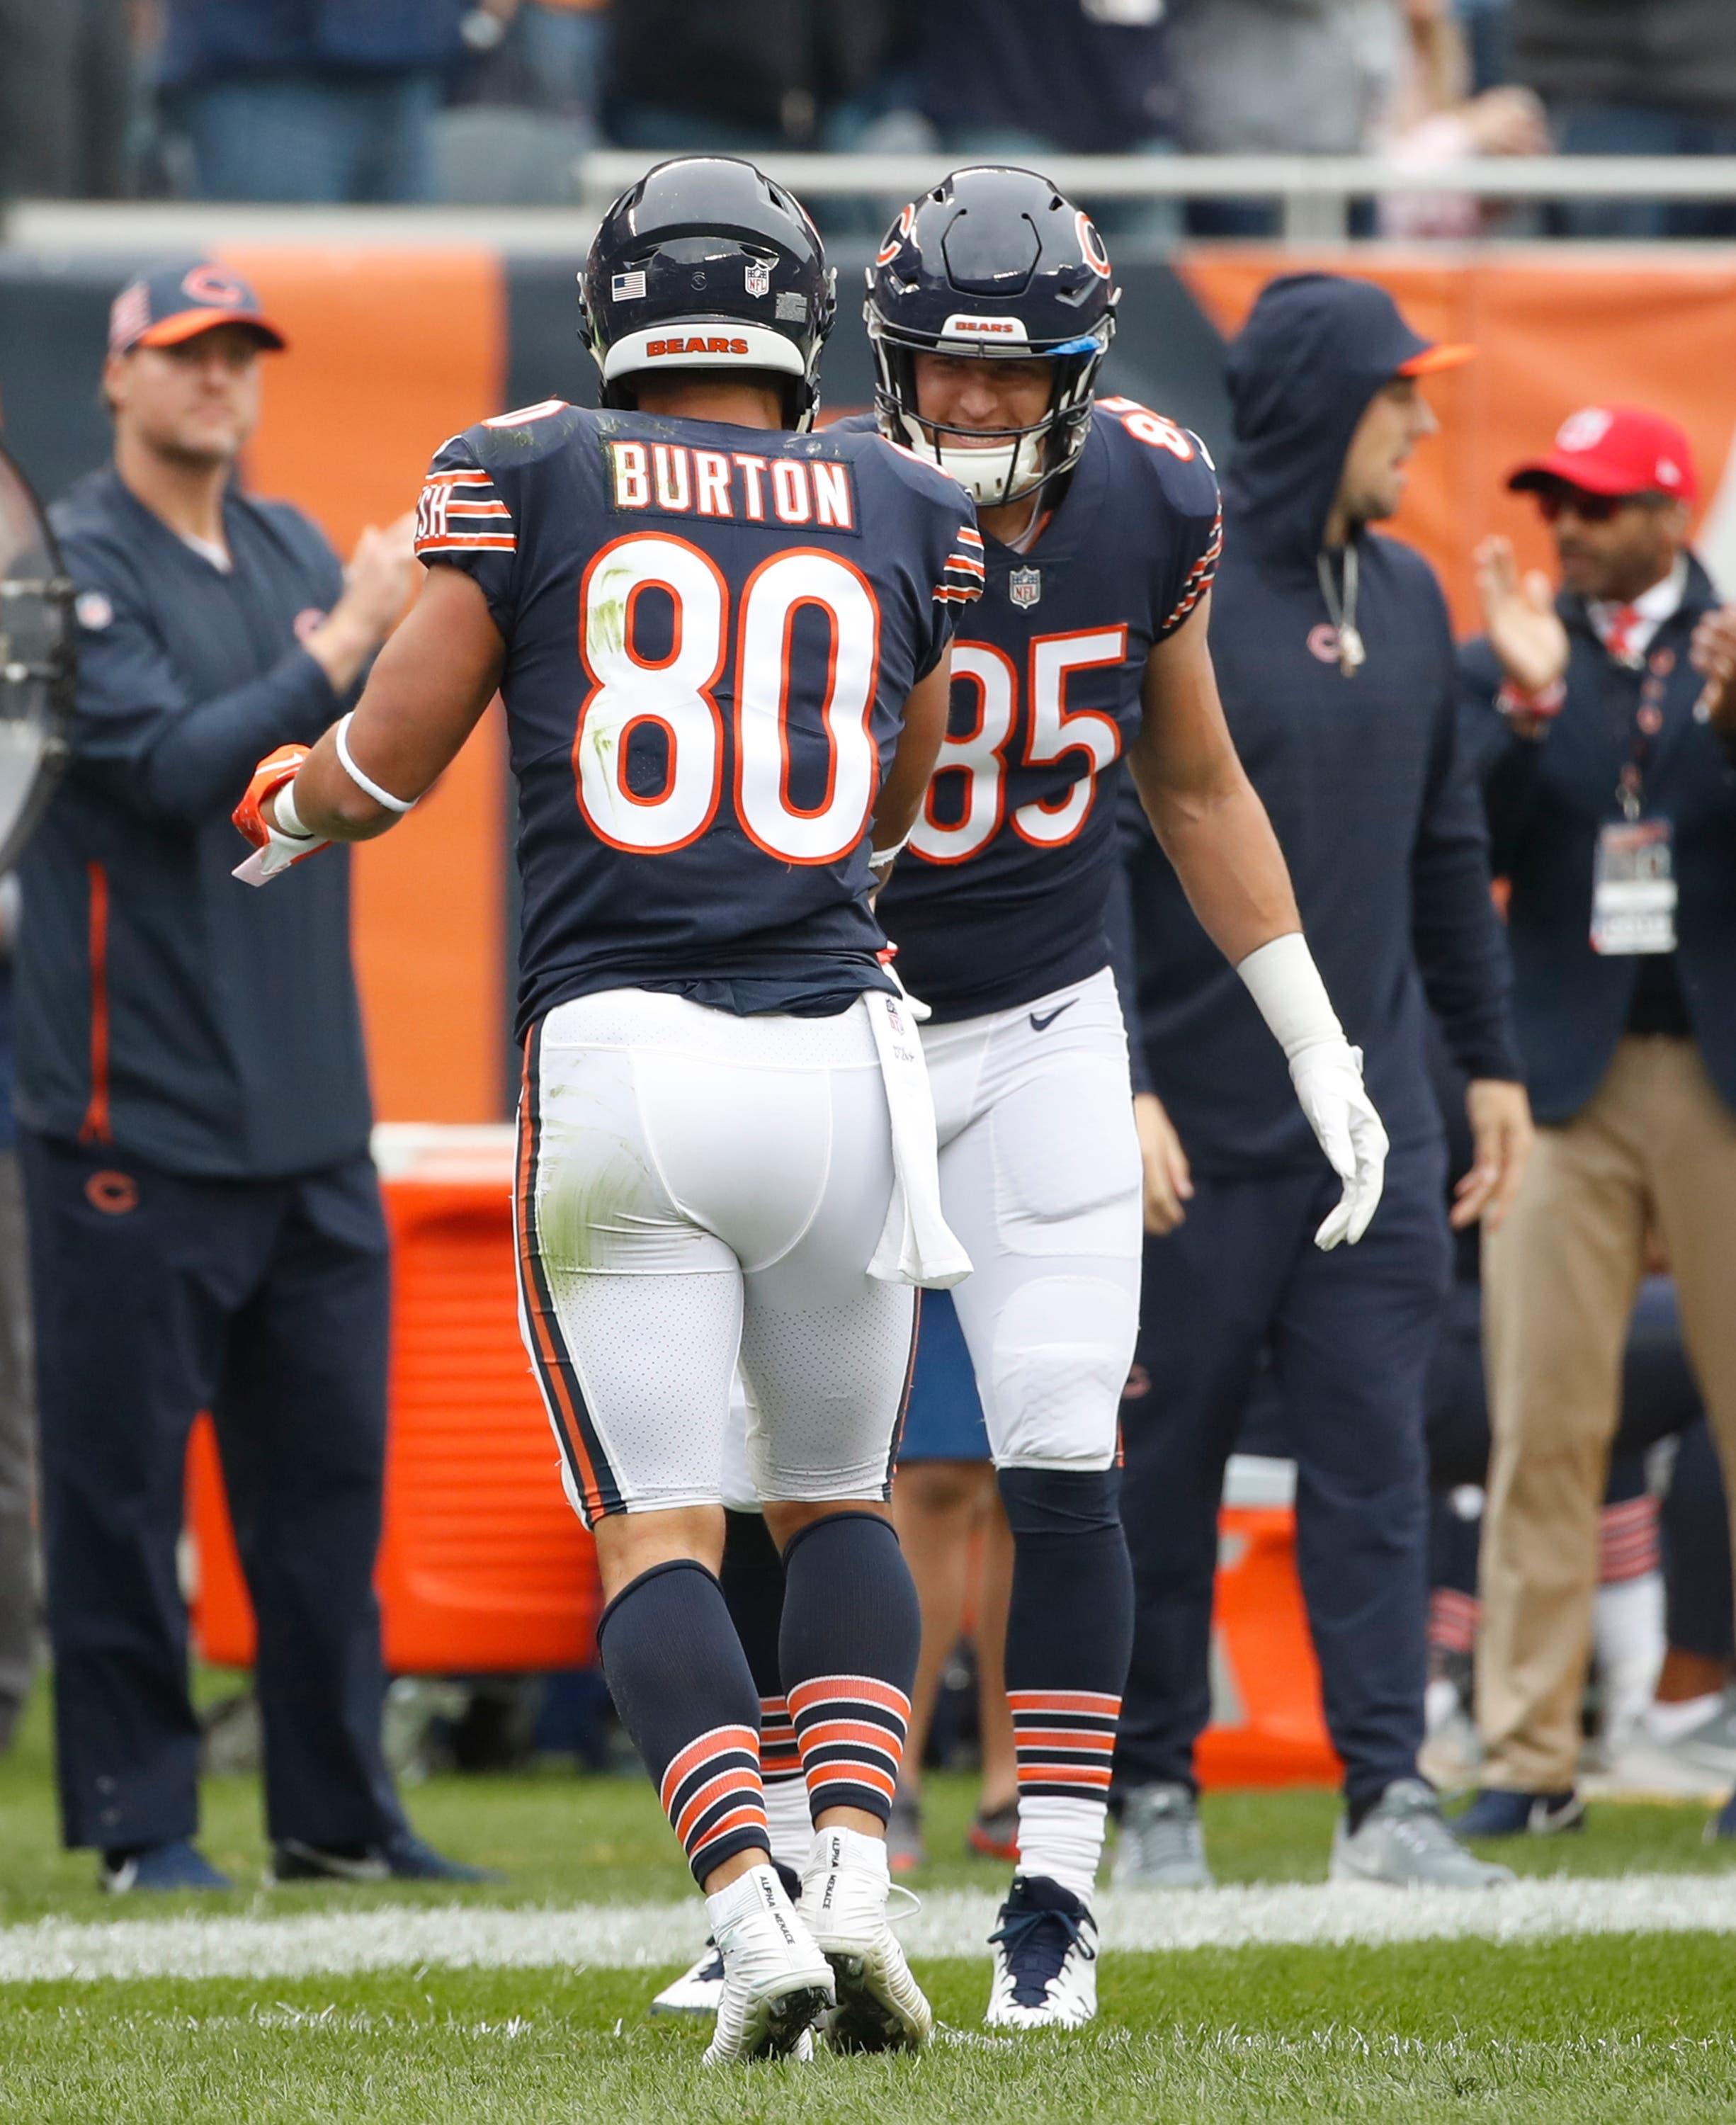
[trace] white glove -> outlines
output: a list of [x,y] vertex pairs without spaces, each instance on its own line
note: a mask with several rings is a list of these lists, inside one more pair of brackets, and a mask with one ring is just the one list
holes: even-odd
[[1339,1203],[1316,1231],[1315,1244],[1324,1251],[1358,1241],[1366,1231],[1381,1199],[1388,1138],[1363,1085],[1361,1051],[1348,1043],[1303,935],[1291,931],[1249,954],[1236,968],[1267,1024],[1284,1049],[1299,1103],[1323,1151],[1345,1185]]
[[1389,1139],[1363,1083],[1362,1051],[1341,1038],[1308,1045],[1289,1059],[1290,1073],[1300,1105],[1332,1166],[1345,1184],[1339,1201],[1315,1233],[1315,1246],[1329,1251],[1344,1241],[1353,1246],[1364,1235],[1381,1199]]

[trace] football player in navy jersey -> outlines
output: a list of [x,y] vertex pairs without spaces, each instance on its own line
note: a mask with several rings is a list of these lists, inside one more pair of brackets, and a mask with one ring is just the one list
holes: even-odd
[[[915,820],[945,726],[949,637],[984,572],[971,503],[954,477],[871,434],[811,435],[817,361],[835,304],[818,238],[798,203],[746,162],[689,157],[653,169],[604,219],[581,281],[586,331],[604,379],[600,412],[549,402],[471,427],[439,452],[421,499],[417,549],[430,568],[417,604],[382,654],[360,705],[313,747],[263,763],[238,817],[274,865],[383,830],[433,783],[499,687],[519,794],[524,1079],[517,1193],[521,1317],[575,1501],[595,1533],[607,1600],[599,1642],[613,1694],[707,1896],[726,1974],[711,2059],[802,2050],[816,2016],[840,2048],[915,2047],[933,2019],[887,1922],[886,1820],[900,1765],[920,1619],[884,1501],[914,1340],[915,1284],[954,1283],[969,1265],[939,1213],[933,1119],[920,1047],[884,965],[872,883]],[[748,1454],[789,1587],[778,1657],[815,1826],[796,1906],[768,1857],[757,1689],[718,1586],[723,1439],[737,1351],[759,1413]]]
[[[923,1034],[938,1118],[943,1208],[974,1265],[953,1298],[971,1355],[1016,1555],[1004,1662],[1019,1760],[1018,1868],[995,1933],[989,2024],[1009,2028],[1080,2025],[1094,2014],[1096,1930],[1090,1911],[1132,1628],[1132,1581],[1117,1505],[1117,1416],[1138,1326],[1141,1176],[1122,1022],[1109,968],[1104,916],[1116,862],[1113,785],[1122,758],[1202,925],[1241,973],[1289,1059],[1297,1095],[1344,1188],[1316,1237],[1324,1248],[1359,1239],[1379,1202],[1386,1139],[1304,939],[1283,857],[1226,733],[1206,641],[1210,588],[1221,535],[1216,478],[1199,439],[1132,401],[1092,396],[1119,292],[1091,221],[1036,173],[987,166],[958,170],[900,213],[870,272],[865,316],[879,374],[875,414],[826,431],[879,431],[956,477],[976,498],[986,584],[954,640],[950,728],[919,818],[877,905],[910,994],[929,1009]],[[765,1630],[764,1598],[736,1603],[750,1658]],[[744,1555],[725,1585],[763,1583]],[[732,1552],[753,1540],[730,1515]]]

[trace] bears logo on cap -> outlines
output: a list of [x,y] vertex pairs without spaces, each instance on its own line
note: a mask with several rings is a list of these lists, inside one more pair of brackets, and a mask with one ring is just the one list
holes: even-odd
[[242,308],[252,308],[253,298],[251,290],[223,268],[209,263],[202,263],[188,271],[182,281],[182,290],[191,300],[200,304]]

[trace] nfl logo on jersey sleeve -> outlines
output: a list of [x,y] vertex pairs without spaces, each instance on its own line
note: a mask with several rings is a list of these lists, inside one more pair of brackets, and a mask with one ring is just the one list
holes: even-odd
[[1028,566],[1013,568],[1009,575],[1009,596],[1013,605],[1021,609],[1028,609],[1038,603],[1042,592],[1041,571],[1037,568]]

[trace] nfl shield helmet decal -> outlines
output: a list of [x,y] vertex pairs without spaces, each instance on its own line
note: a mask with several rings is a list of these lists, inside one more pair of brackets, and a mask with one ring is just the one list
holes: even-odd
[[748,263],[745,269],[746,291],[750,296],[764,297],[770,292],[770,266],[764,262],[755,261]]
[[1014,606],[1022,609],[1032,608],[1039,601],[1042,588],[1040,568],[1026,566],[1013,568],[1009,576],[1009,597]]

